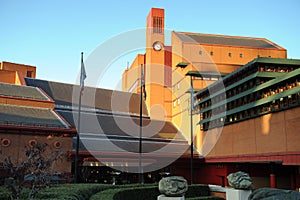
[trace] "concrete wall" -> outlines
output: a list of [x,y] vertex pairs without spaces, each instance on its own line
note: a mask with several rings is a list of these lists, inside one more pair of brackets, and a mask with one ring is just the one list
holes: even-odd
[[[259,154],[279,152],[300,152],[300,142],[299,138],[300,126],[299,122],[300,118],[300,108],[298,107],[284,111],[264,115],[259,117],[236,123],[230,125],[224,126],[221,134],[213,149],[207,156],[207,157],[240,155]],[[206,137],[207,131],[202,133],[202,137]],[[201,144],[198,144],[198,148],[201,148]]]

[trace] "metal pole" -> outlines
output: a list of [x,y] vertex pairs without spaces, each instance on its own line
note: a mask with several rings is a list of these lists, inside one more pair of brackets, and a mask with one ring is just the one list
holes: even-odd
[[[80,87],[79,103],[78,112],[78,120],[77,129],[78,127],[76,138],[76,145],[75,162],[75,178],[74,182],[77,183],[78,183],[78,168],[79,146],[80,136],[79,138],[80,130],[80,121],[81,115],[80,117],[81,113],[81,100],[82,92],[82,88]],[[81,54],[81,66],[82,68],[83,58],[83,51]],[[82,77],[82,74],[81,75]]]
[[190,149],[191,153],[190,160],[190,184],[192,185],[194,181],[193,182],[194,176],[193,159],[193,145],[194,147],[193,142],[193,112],[194,100],[193,96],[194,92],[193,87],[192,76],[190,76],[191,96],[190,114],[190,128],[191,128],[190,132],[191,142]]
[[142,92],[143,88],[144,81],[143,78],[144,80],[143,69],[143,64],[141,64],[141,75],[140,92],[140,122],[139,139],[139,183],[141,184],[143,183],[142,176],[143,175],[142,172],[141,158],[142,154],[142,124],[143,126],[142,119],[142,108],[143,94],[143,90]]

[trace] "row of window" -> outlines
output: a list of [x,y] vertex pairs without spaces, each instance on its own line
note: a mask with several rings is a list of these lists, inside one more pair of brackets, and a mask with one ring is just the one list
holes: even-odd
[[[217,107],[213,109],[214,114],[218,114],[238,107],[243,106],[252,102],[280,93],[293,88],[300,85],[299,76],[298,79],[290,80],[286,82],[282,82],[259,91],[253,92],[238,99],[228,102]],[[198,111],[210,107],[212,103],[217,103],[226,99],[224,94],[222,95],[218,95],[217,97],[213,98],[213,101],[207,101],[202,104],[201,103],[198,107]],[[210,111],[204,112],[203,117],[201,116],[199,117],[204,119],[210,117],[212,113],[212,110],[208,110]],[[237,95],[235,94],[236,88],[232,90],[227,91],[226,95],[232,94],[232,97],[233,96]],[[239,93],[241,92],[245,92],[243,91],[239,91]],[[230,92],[233,91],[235,92]]]
[[[250,67],[246,68],[240,72],[236,74],[228,80],[224,80],[224,87],[228,87],[228,86],[233,84],[243,79],[244,79],[252,74],[256,73],[258,71],[262,71],[260,72],[266,71],[273,72],[290,72],[294,70],[294,68],[293,67],[281,66],[256,66],[254,67]],[[255,79],[257,80],[254,82],[251,80],[245,84],[238,86],[238,90],[236,93],[234,89],[233,92],[232,96],[230,93],[230,90],[228,94],[226,94],[228,98],[246,90],[248,89],[246,88],[251,88],[255,85],[259,85],[271,79],[272,78],[263,78],[259,79]],[[208,92],[202,95],[201,95],[198,101],[200,101],[210,96],[210,93]]]
[[[235,74],[230,77],[230,79],[225,79],[222,84],[218,84],[214,86],[216,87],[209,89],[212,90],[218,90],[218,87],[222,89],[222,88],[227,87],[249,76],[252,74],[256,73],[258,71],[258,67],[252,66],[250,66],[242,70],[238,73]],[[199,100],[200,101],[209,97],[210,95],[209,91],[208,91],[205,93],[200,95]]]
[[260,66],[259,69],[260,72],[279,72],[283,73],[288,72],[286,73],[293,71],[294,69],[293,67],[279,66]]
[[[261,115],[273,112],[278,112],[276,111],[287,109],[291,107],[299,106],[300,104],[300,93],[296,93],[279,99],[271,102],[269,102],[260,106],[254,107],[250,109],[244,110],[240,112],[213,120],[210,120],[212,121],[201,124],[200,123],[200,128],[205,131],[209,129],[210,129],[233,123],[255,117]],[[200,117],[201,119],[201,114]]]
[[221,76],[212,76],[208,77],[194,77],[195,80],[199,80],[212,81],[216,81],[222,78]]
[[[232,57],[233,55],[233,53],[232,52],[228,52],[228,57]],[[203,51],[201,49],[198,53],[199,55],[203,55]],[[210,51],[210,56],[213,56],[214,54],[214,52],[212,51]],[[243,54],[241,52],[239,55],[240,58],[243,58]],[[260,57],[260,55],[257,55],[257,57]],[[272,57],[270,55],[267,57]]]

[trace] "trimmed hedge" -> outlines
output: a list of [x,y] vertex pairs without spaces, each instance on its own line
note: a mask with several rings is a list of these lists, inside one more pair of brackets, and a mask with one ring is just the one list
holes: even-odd
[[[118,186],[103,184],[66,184],[64,185],[57,185],[47,188],[40,190],[36,197],[37,199],[60,200],[99,200],[97,199],[106,200],[155,200],[160,193],[158,190],[157,184],[145,185],[141,186],[136,184],[126,185],[118,185]],[[189,187],[188,191],[185,196],[187,200],[220,200],[223,198],[210,196],[210,191],[208,185],[193,185]],[[0,200],[9,200],[9,193],[5,187],[0,187]],[[28,193],[29,192],[28,188],[24,188],[24,191],[21,196],[21,199],[27,199]]]
[[225,200],[223,198],[214,196],[205,196],[203,197],[198,197],[186,198],[186,200]]
[[[46,188],[39,191],[36,197],[38,199],[64,200],[66,199],[69,200],[87,200],[94,194],[101,191],[114,187],[114,186],[110,185],[100,184],[66,184],[62,185],[57,185]],[[10,194],[6,188],[4,187],[0,187],[0,200],[8,200],[10,196],[9,197]],[[28,197],[28,192],[29,192],[28,188],[24,188],[21,194],[21,199],[27,199]]]
[[190,185],[188,186],[188,190],[186,194],[185,195],[186,198],[195,197],[210,196],[210,190],[208,186],[209,185],[200,184],[196,184],[194,185]]
[[0,187],[0,200],[6,200],[10,198],[10,194],[8,190],[4,187]]
[[58,199],[77,200],[87,200],[94,194],[104,190],[109,189],[115,186],[110,185],[100,184],[99,184],[67,184],[63,185],[59,185],[50,187],[40,191],[37,196],[38,199],[53,199],[60,200]]
[[136,186],[128,185],[126,189],[126,187],[122,188],[109,189],[98,193],[94,195],[89,199],[92,200],[96,200],[100,199],[107,200],[139,200],[143,199],[144,200],[148,200],[157,199],[157,196],[160,194],[158,190],[158,186],[156,185],[146,185],[142,186],[134,185]]
[[[99,192],[91,197],[90,200],[99,200],[97,199],[106,200],[142,200],[140,199],[147,200],[154,200],[161,194],[158,190],[158,186],[156,185],[150,186],[144,185],[146,186],[139,186],[127,188],[122,188],[110,189]],[[210,196],[210,191],[208,186],[199,184],[200,185],[195,185],[189,186],[189,188],[185,196],[187,200],[222,200],[223,198],[218,197]]]

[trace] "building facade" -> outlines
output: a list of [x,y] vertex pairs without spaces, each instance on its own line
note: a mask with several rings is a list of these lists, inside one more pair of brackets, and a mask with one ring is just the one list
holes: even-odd
[[[196,91],[204,88],[227,74],[232,72],[245,64],[258,57],[263,57],[286,58],[287,54],[287,50],[264,38],[219,35],[198,33],[170,31],[165,31],[165,24],[164,9],[152,8],[147,17],[146,30],[146,45],[145,54],[139,54],[135,59],[129,68],[124,71],[122,78],[122,90],[132,92],[140,92],[141,74],[140,69],[142,68],[145,74],[145,88],[147,92],[146,105],[152,119],[163,119],[171,121],[182,131],[186,138],[190,141],[190,125],[187,119],[189,118],[190,96],[188,92],[191,87],[189,77],[185,75],[189,72],[194,71],[200,74],[199,76],[193,76],[193,89]],[[171,34],[171,44],[165,44],[165,38],[167,33]],[[194,132],[200,131],[194,125]]]
[[[50,151],[56,151],[66,155],[72,146],[72,137],[76,134],[76,130],[71,127],[54,109],[54,102],[48,95],[38,88],[14,84],[0,83],[0,148],[0,162],[3,162],[5,159],[10,158],[11,162],[15,164],[22,163],[26,158],[25,152],[26,148],[24,147],[32,147],[37,144],[42,144],[46,143],[49,147],[47,150],[50,156]],[[71,161],[66,156],[64,158],[53,163],[50,171],[54,172],[58,172],[66,178],[71,177]],[[2,172],[0,167],[1,178],[0,182],[3,183],[5,176]]]
[[[208,135],[215,135],[219,132],[221,132],[215,145],[207,154],[205,158],[205,163],[215,163],[222,164],[225,168],[233,164],[245,167],[248,165],[247,170],[254,180],[254,186],[259,187],[268,185],[294,189],[299,187],[300,142],[298,139],[299,125],[300,85],[299,81],[300,75],[300,60],[271,58],[257,58],[247,64],[206,88],[196,93],[195,111],[201,131],[195,138],[195,144],[200,151],[206,151],[207,141],[203,140]],[[258,168],[263,168],[265,175],[259,173]],[[220,88],[220,84],[225,85]]]
[[[141,67],[146,72],[145,78],[147,97],[146,103],[151,118],[163,118],[172,122],[178,127],[189,142],[193,141],[196,151],[204,158],[199,165],[195,166],[195,180],[199,183],[208,183],[222,185],[228,185],[226,177],[230,173],[239,170],[247,171],[254,179],[254,187],[268,186],[294,189],[299,187],[299,167],[298,154],[299,150],[296,137],[299,127],[297,122],[298,98],[298,68],[299,60],[287,59],[287,50],[265,38],[234,36],[171,31],[171,44],[165,45],[164,16],[164,10],[153,8],[147,17],[146,34],[146,49],[145,54],[138,54],[131,67],[123,72],[123,90],[139,93],[140,75]],[[158,112],[150,111],[159,104],[164,111]]]

